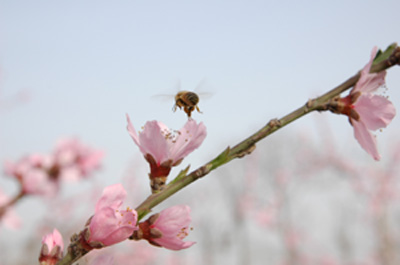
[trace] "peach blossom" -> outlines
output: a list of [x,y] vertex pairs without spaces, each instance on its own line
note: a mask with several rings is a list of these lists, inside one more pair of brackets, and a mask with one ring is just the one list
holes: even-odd
[[185,205],[177,205],[179,206],[174,206],[161,211],[158,217],[154,223],[149,228],[154,229],[161,231],[161,237],[150,239],[159,245],[172,250],[179,250],[187,248],[195,244],[195,242],[187,241],[182,241],[188,234],[189,230],[189,226],[191,222],[190,211],[190,207]]
[[386,127],[392,120],[396,114],[395,106],[386,98],[380,95],[373,94],[377,89],[385,84],[386,71],[382,71],[378,73],[370,73],[370,69],[377,52],[377,47],[374,47],[372,51],[370,60],[361,72],[359,80],[350,92],[348,96],[339,100],[340,106],[338,112],[349,116],[349,119],[354,129],[354,135],[357,140],[363,149],[369,153],[375,160],[379,160],[380,156],[377,148],[376,137],[370,132]]
[[200,146],[206,136],[206,128],[202,122],[198,124],[193,120],[188,120],[184,126],[178,131],[171,131],[166,125],[161,122],[155,121],[150,121],[146,123],[142,131],[137,134],[135,129],[132,124],[128,115],[127,116],[127,120],[128,124],[127,129],[132,138],[144,156],[151,155],[157,165],[166,164],[173,166],[177,164],[185,157]]
[[101,197],[97,203],[94,216],[90,219],[84,236],[88,244],[93,247],[98,248],[115,244],[128,238],[134,231],[138,229],[136,225],[137,219],[137,214],[135,210],[128,208],[126,210],[120,209],[126,197],[127,193],[121,184],[115,184],[105,188]]

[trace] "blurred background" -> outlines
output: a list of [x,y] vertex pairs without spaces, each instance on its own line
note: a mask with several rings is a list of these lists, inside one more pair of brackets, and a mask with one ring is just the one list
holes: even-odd
[[[79,231],[93,212],[95,203],[105,186],[121,182],[131,191],[129,205],[134,208],[149,195],[147,165],[126,130],[125,113],[129,114],[136,129],[149,120],[160,120],[175,130],[181,128],[188,118],[182,111],[172,112],[173,97],[179,88],[199,92],[201,114],[194,112],[192,118],[207,125],[208,135],[202,146],[183,161],[182,165],[171,172],[172,176],[190,163],[192,170],[213,158],[229,145],[235,144],[266,124],[271,118],[278,118],[303,105],[308,99],[322,94],[350,77],[367,63],[374,45],[383,49],[400,38],[397,22],[400,1],[324,1],[112,1],[0,1],[0,161],[17,160],[28,153],[49,152],[60,137],[73,136],[106,153],[102,168],[93,178],[77,183],[65,184],[57,199],[28,198],[19,202],[14,209],[23,221],[21,229],[13,230],[0,224],[0,264],[30,264],[37,259],[42,235],[57,227],[63,235],[66,243],[71,234]],[[399,119],[395,118],[388,128],[377,134],[382,160],[377,162],[364,152],[353,137],[353,130],[346,117],[325,113],[314,113],[299,120],[261,142],[252,156],[234,161],[180,192],[153,210],[159,211],[175,204],[188,204],[192,209],[194,230],[187,239],[198,243],[185,251],[173,252],[148,246],[146,242],[125,242],[103,251],[115,254],[116,264],[398,264],[400,211],[398,206]],[[386,93],[395,106],[400,106],[400,69],[394,66],[387,72],[386,85],[389,89]],[[14,179],[0,177],[0,188],[11,197],[19,190]],[[202,92],[213,95],[202,100]],[[63,211],[63,205],[71,207],[70,211]],[[153,97],[162,94],[170,97]]]

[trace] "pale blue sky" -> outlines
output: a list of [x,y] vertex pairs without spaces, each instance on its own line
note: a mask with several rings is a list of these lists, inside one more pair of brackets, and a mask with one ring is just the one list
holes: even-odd
[[[365,65],[374,44],[384,48],[400,36],[396,19],[400,1],[384,1],[379,4],[375,1],[226,1],[58,1],[0,1],[0,97],[3,102],[24,88],[31,94],[31,101],[1,113],[0,158],[17,158],[26,152],[48,151],[59,136],[78,135],[83,141],[106,149],[108,174],[116,174],[137,151],[126,131],[125,113],[129,113],[135,126],[139,128],[147,120],[158,119],[173,128],[179,128],[186,120],[184,113],[171,112],[173,100],[164,102],[151,97],[159,93],[175,93],[174,85],[177,79],[182,80],[182,89],[193,89],[204,77],[207,82],[202,90],[215,94],[212,98],[199,103],[202,114],[194,113],[194,118],[207,124],[209,134],[204,146],[193,157],[203,162],[229,144],[233,144],[272,118],[281,116],[301,105],[309,98],[322,93],[336,85]],[[391,69],[387,78],[390,98],[396,105],[400,105],[400,88],[399,69]],[[353,134],[346,118],[323,114],[331,118],[336,126],[342,125],[346,134]],[[310,126],[313,119],[309,117],[289,128]],[[391,127],[400,127],[396,118]]]

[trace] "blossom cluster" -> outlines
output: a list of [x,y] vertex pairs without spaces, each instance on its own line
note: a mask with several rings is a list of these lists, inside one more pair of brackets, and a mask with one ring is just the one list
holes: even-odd
[[83,178],[87,178],[93,171],[99,168],[103,155],[102,151],[93,149],[83,144],[76,138],[60,140],[51,154],[34,154],[28,155],[15,162],[9,161],[5,162],[4,166],[5,170],[5,174],[14,178],[20,183],[21,189],[23,194],[30,194],[52,196],[56,194],[59,189],[60,182],[64,180],[76,181]]
[[[154,245],[173,250],[178,250],[190,247],[195,242],[186,242],[182,240],[188,235],[191,220],[190,215],[190,207],[182,205],[171,207],[162,211],[158,214],[152,216],[144,222],[138,224],[138,215],[136,211],[128,207],[124,209],[122,206],[128,194],[121,184],[115,184],[105,188],[100,198],[97,202],[94,215],[87,222],[85,228],[80,234],[78,238],[78,244],[74,248],[81,248],[84,252],[113,245],[127,239],[133,235],[135,240],[145,239]],[[62,237],[58,230],[54,229],[52,233],[45,235],[42,240],[42,247],[39,258],[40,264],[45,265],[54,265],[62,258],[64,246]]]
[[[186,248],[194,244],[194,242],[184,242],[183,240],[188,234],[188,228],[191,222],[190,213],[190,208],[187,206],[174,206],[162,211],[158,214],[154,215],[144,222],[138,224],[138,215],[136,211],[128,207],[124,209],[122,206],[128,194],[121,184],[115,184],[105,188],[100,198],[97,202],[94,215],[87,221],[86,228],[81,232],[81,236],[87,248],[101,248],[115,244],[125,240],[134,235],[134,239],[145,239],[154,244],[170,249],[177,250]],[[149,220],[153,221],[149,225]]]

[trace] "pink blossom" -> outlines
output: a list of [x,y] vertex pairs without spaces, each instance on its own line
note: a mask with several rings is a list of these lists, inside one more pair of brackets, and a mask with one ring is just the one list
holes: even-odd
[[7,204],[10,202],[10,198],[0,190],[0,222],[2,223],[9,228],[16,229],[20,227],[21,225],[21,220],[16,214],[12,207]]
[[387,126],[395,116],[396,112],[394,105],[390,101],[384,97],[379,95],[366,94],[362,94],[354,104],[354,110],[359,114],[359,121],[351,119],[351,123],[354,128],[354,133],[355,137],[360,144],[375,160],[379,160],[380,156],[377,148],[376,137],[369,131],[373,130],[374,131],[381,128],[386,128]]
[[155,230],[161,232],[160,237],[156,238],[151,238],[150,241],[168,249],[175,250],[179,250],[187,248],[195,244],[195,242],[187,241],[182,241],[188,234],[190,228],[189,227],[191,221],[190,212],[190,207],[185,205],[179,205],[171,207],[160,212],[158,217],[153,224],[150,225],[150,229],[154,231]]
[[354,135],[357,140],[363,149],[367,151],[375,160],[379,160],[380,156],[377,148],[376,137],[370,132],[386,127],[393,119],[396,113],[395,107],[393,105],[388,99],[380,95],[373,94],[377,89],[385,84],[385,79],[386,71],[382,71],[378,73],[369,73],[374,59],[377,52],[377,47],[374,47],[371,53],[371,59],[361,72],[360,78],[347,97],[340,99],[341,104],[343,104],[340,108],[339,112],[348,115],[351,123],[354,129]]
[[203,123],[198,124],[193,120],[188,120],[184,126],[178,131],[171,131],[166,125],[161,122],[154,121],[150,121],[146,123],[142,131],[137,134],[132,124],[128,115],[127,116],[128,125],[127,128],[129,133],[134,141],[138,146],[144,156],[150,155],[155,161],[157,165],[165,164],[167,163],[173,166],[179,163],[182,159],[200,146],[206,136],[206,128]]
[[171,169],[173,166],[177,166],[185,157],[200,146],[206,136],[206,128],[202,122],[198,124],[193,120],[191,119],[187,121],[183,128],[178,131],[173,131],[167,128],[165,124],[155,121],[150,121],[146,123],[142,131],[137,134],[135,129],[132,124],[128,115],[127,116],[127,129],[133,140],[138,146],[150,166],[150,171],[149,175],[151,180],[150,184],[153,192],[159,191],[164,185]]
[[94,248],[98,248],[115,244],[124,240],[131,236],[133,232],[139,228],[136,225],[137,219],[137,215],[136,211],[129,208],[129,207],[125,210],[121,210],[121,207],[126,197],[127,193],[121,184],[116,184],[106,187],[103,191],[102,195],[96,205],[95,213],[89,221],[84,236],[89,245]]
[[4,165],[5,170],[5,174],[13,177],[17,179],[21,185],[22,192],[26,194],[32,194],[50,196],[54,195],[58,189],[58,182],[54,179],[49,177],[47,169],[51,167],[52,159],[48,156],[40,154],[34,154],[24,157],[16,162],[6,161]]
[[61,235],[57,229],[54,229],[52,233],[43,236],[42,241],[42,247],[39,259],[40,263],[40,264],[44,264],[49,265],[56,264],[63,256],[63,250],[64,248],[63,239]]
[[101,161],[104,155],[102,151],[93,149],[81,143],[78,139],[74,138],[68,138],[66,139],[59,140],[54,151],[54,157],[55,163],[60,169],[60,174],[62,178],[72,180],[79,180],[80,178],[89,176],[92,172],[100,167]]
[[39,154],[34,154],[26,156],[16,162],[7,161],[4,165],[6,175],[12,176],[21,183],[22,193],[29,194],[51,196],[55,195],[59,189],[61,179],[71,179],[76,180],[89,175],[94,169],[98,168],[103,154],[101,151],[93,150],[85,146],[75,139],[69,139],[58,143],[55,151],[49,155]]

